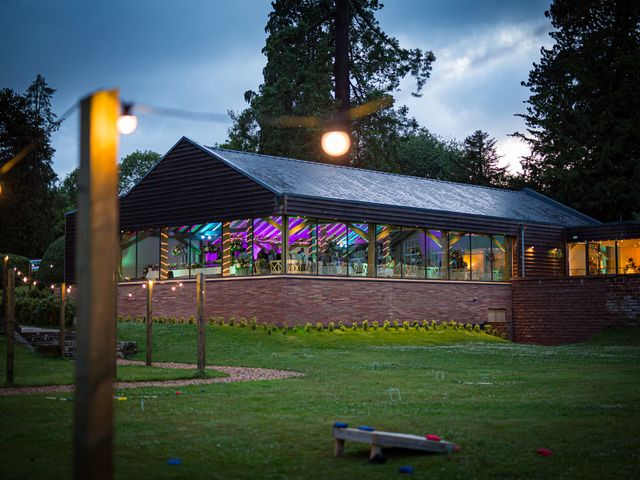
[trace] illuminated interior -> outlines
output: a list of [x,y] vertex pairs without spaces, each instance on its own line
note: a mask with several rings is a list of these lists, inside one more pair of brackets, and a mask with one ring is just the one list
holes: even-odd
[[[450,232],[425,228],[366,223],[353,223],[294,216],[273,216],[269,217],[187,225],[121,233],[121,259],[119,273],[120,281],[184,278],[194,278],[199,272],[209,277],[272,275],[280,274],[396,278],[439,280],[508,281],[511,277],[512,254],[511,247],[513,239],[507,236],[464,232]],[[625,246],[628,255],[637,256],[630,246]],[[616,265],[610,259],[608,265]]]
[[624,240],[604,240],[568,243],[569,276],[620,274],[640,274],[640,239],[626,239]]

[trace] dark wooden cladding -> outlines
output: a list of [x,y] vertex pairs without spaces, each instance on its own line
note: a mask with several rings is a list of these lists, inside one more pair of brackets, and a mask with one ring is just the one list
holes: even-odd
[[64,278],[67,285],[75,284],[75,254],[76,232],[76,212],[65,215],[65,240],[64,263]]
[[286,212],[290,215],[294,215],[362,222],[380,223],[407,226],[427,226],[438,229],[467,231],[471,232],[516,235],[519,231],[520,222],[478,216],[429,211],[407,208],[376,205],[352,202],[340,202],[329,200],[310,198],[287,196]]
[[134,189],[120,200],[120,224],[122,230],[132,230],[164,226],[171,226],[281,214],[278,196],[269,190],[250,179],[183,139],[149,173]]
[[622,223],[613,223],[597,225],[592,225],[580,227],[567,228],[566,233],[566,241],[570,243],[575,242],[593,241],[600,240],[619,240],[635,238],[640,238],[640,222],[626,222]]
[[[566,255],[565,232],[564,228],[560,226],[544,225],[526,225],[524,232],[524,247],[525,277],[545,277],[564,276],[566,273]],[[521,277],[522,261],[521,248],[522,242],[520,236],[517,241],[517,245],[514,251],[514,259],[517,259],[518,265],[518,276]],[[556,250],[561,253],[561,258],[555,256]]]

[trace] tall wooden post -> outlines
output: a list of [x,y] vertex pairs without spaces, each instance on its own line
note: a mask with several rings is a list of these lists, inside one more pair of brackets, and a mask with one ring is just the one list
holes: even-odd
[[[2,301],[3,308],[6,308],[6,298],[8,287],[8,266],[9,256],[5,255],[3,259],[3,269],[2,284],[3,288]],[[3,315],[3,323],[2,327],[6,332],[6,317],[2,311]]]
[[77,284],[78,344],[76,363],[74,474],[75,479],[111,479],[113,475],[113,383],[115,375],[117,290],[116,278],[118,238],[118,182],[117,163],[118,135],[116,124],[120,109],[118,90],[96,92],[81,101],[80,164],[78,183],[78,213],[76,259]]
[[146,320],[146,365],[151,367],[152,363],[152,344],[153,322],[153,308],[152,304],[153,294],[153,280],[149,280],[147,284],[147,297]]
[[66,295],[66,283],[63,281],[60,286],[60,300],[59,323],[60,334],[59,341],[60,357],[64,359],[65,353],[65,335],[66,337],[65,328],[65,317]]
[[29,261],[28,272],[28,281],[27,283],[28,287],[28,291],[30,292],[32,288],[32,281],[33,283],[32,274],[32,268],[31,261]]
[[376,237],[375,224],[369,222],[368,227],[368,239],[367,262],[368,265],[367,270],[367,277],[376,277]]
[[6,330],[7,353],[6,364],[6,382],[10,384],[13,383],[14,377],[14,334],[15,312],[15,272],[11,269],[7,274],[7,287],[5,308]]
[[197,275],[197,282],[196,286],[197,290],[197,324],[198,332],[197,351],[198,359],[197,363],[199,372],[204,376],[206,365],[205,356],[206,358],[206,342],[205,319],[205,281],[203,272]]

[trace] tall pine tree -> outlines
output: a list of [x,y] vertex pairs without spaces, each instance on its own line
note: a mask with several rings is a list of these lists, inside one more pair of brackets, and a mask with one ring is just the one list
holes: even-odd
[[48,246],[60,233],[56,228],[57,199],[55,189],[56,175],[52,167],[52,158],[54,151],[50,144],[51,133],[57,130],[59,123],[51,109],[50,103],[54,90],[48,86],[44,78],[40,74],[23,95],[7,88],[0,90],[0,166],[5,164],[26,148],[30,150],[24,159],[2,176],[2,194],[0,198],[0,250],[39,259]]
[[540,62],[534,65],[524,86],[531,88],[527,111],[523,116],[528,132],[515,134],[529,142],[532,154],[521,162],[525,175],[530,184],[551,196],[601,220],[614,221],[620,219],[640,218],[640,53],[640,3],[636,0],[555,0],[546,14],[554,29],[550,34],[555,43],[550,49],[542,48]]
[[[322,161],[328,159],[319,147],[323,129],[317,127],[287,128],[270,124],[266,119],[282,116],[325,116],[340,107],[334,96],[335,27],[335,2],[331,0],[275,0],[265,29],[268,35],[263,52],[268,60],[263,72],[264,80],[257,92],[249,91],[245,95],[249,108],[232,116],[233,124],[229,132],[229,138],[224,146],[257,151],[263,153]],[[434,56],[430,51],[401,48],[397,39],[388,36],[381,30],[374,13],[383,7],[377,0],[350,0],[349,57],[351,105],[357,105],[397,91],[401,80],[409,74],[416,79],[416,95],[420,91],[429,77]],[[397,170],[399,140],[403,135],[417,133],[418,124],[408,116],[407,109],[389,107],[352,123],[353,146],[351,160],[353,165],[394,171]]]
[[507,185],[507,169],[498,165],[500,158],[496,149],[496,140],[487,133],[477,129],[474,133],[465,138],[462,145],[463,151],[462,157],[457,169],[453,175],[457,181],[474,184],[488,186],[498,186],[502,187]]

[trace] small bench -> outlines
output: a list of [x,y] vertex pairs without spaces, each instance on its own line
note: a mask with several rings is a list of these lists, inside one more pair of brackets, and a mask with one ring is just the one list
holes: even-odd
[[334,426],[333,431],[333,436],[335,440],[335,456],[340,456],[344,450],[345,441],[347,440],[370,444],[371,448],[369,458],[372,459],[381,454],[382,447],[392,447],[418,450],[435,453],[449,453],[460,450],[454,443],[443,440],[430,440],[422,436],[407,434],[390,432],[378,431],[371,429],[366,429],[339,427]]

